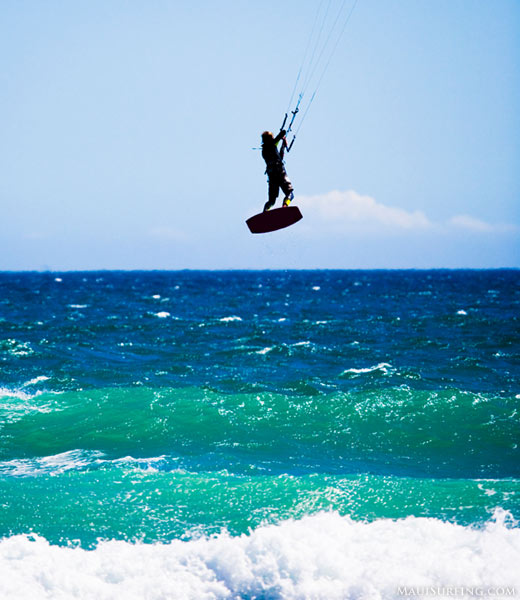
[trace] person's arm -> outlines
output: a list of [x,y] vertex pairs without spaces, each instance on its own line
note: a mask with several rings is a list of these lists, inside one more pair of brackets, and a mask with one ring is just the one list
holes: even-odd
[[282,145],[281,149],[279,153],[282,160],[283,160],[285,151],[286,148],[288,147],[286,138],[284,137],[282,140]]
[[286,132],[284,129],[281,129],[277,136],[274,139],[274,143],[278,145],[279,141],[285,138]]
[[282,141],[282,145],[281,149],[279,153],[280,154],[280,158],[283,160],[285,150],[288,146],[286,138],[286,131],[282,129],[279,133],[274,140],[276,145],[277,144],[281,141]]

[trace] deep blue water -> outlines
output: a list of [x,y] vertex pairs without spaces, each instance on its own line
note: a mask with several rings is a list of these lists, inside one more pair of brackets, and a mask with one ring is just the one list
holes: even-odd
[[[273,390],[289,393],[319,394],[326,390],[347,390],[406,385],[413,389],[455,389],[508,395],[518,391],[519,326],[520,276],[518,271],[413,271],[171,272],[0,273],[0,317],[2,384],[17,387],[45,372],[52,379],[52,390],[107,386],[205,386],[225,392]],[[376,369],[363,378],[347,376],[347,370],[369,368],[384,363],[391,365],[385,374]]]

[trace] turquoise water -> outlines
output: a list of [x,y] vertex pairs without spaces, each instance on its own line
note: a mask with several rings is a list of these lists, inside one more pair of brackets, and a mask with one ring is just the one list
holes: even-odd
[[[509,566],[520,558],[520,460],[519,439],[520,271],[498,271],[387,271],[5,273],[0,275],[0,561],[14,576],[0,590],[4,597],[144,597],[135,575],[144,560],[153,562],[157,586],[146,587],[146,598],[318,598],[397,597],[397,584],[520,585]],[[81,570],[91,560],[93,570],[74,593],[60,566],[70,560]],[[376,573],[400,571],[386,562],[400,543],[401,560],[415,565],[402,581]],[[362,576],[353,563],[372,547],[367,570]],[[310,554],[303,556],[300,541],[306,539]],[[36,565],[52,561],[44,576]]]

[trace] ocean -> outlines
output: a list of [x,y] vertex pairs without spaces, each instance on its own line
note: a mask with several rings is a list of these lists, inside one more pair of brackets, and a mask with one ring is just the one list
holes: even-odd
[[441,596],[500,598],[520,595],[520,270],[348,271],[233,271],[0,273],[0,599],[237,599],[366,599]]

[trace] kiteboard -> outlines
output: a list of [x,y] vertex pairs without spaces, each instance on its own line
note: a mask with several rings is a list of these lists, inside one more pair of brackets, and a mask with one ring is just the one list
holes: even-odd
[[302,214],[297,206],[288,206],[280,208],[262,212],[246,220],[246,223],[250,231],[255,234],[260,233],[265,233],[275,231],[292,225],[303,218]]

